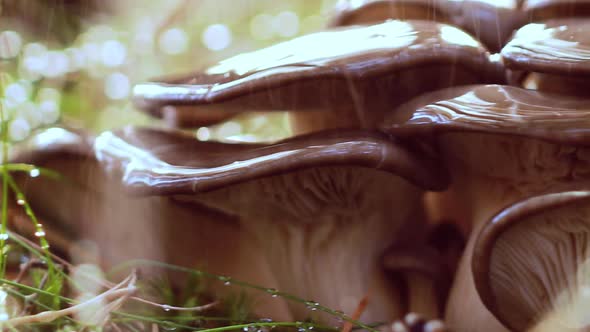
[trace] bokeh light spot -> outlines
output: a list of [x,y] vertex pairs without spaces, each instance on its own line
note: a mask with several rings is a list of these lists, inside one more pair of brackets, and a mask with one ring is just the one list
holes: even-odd
[[207,27],[203,32],[202,37],[202,41],[205,46],[209,49],[213,51],[218,51],[222,50],[226,48],[231,44],[232,40],[232,34],[230,29],[226,25],[222,24],[214,24]]

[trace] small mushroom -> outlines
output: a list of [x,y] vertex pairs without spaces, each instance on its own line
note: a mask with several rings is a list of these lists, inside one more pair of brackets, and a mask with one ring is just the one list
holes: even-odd
[[590,191],[574,191],[541,195],[521,201],[499,213],[485,225],[476,243],[472,262],[475,285],[484,304],[502,323],[512,331],[586,331],[590,329],[590,318],[587,313],[590,303],[590,251],[588,245],[590,238]]
[[388,321],[403,314],[399,292],[387,282],[382,270],[380,258],[386,248],[400,241],[411,241],[425,236],[426,228],[422,214],[421,197],[424,189],[441,190],[447,185],[445,171],[434,161],[417,155],[385,135],[375,132],[354,130],[326,131],[298,137],[270,145],[260,144],[228,144],[196,141],[193,137],[171,132],[131,128],[123,131],[102,133],[95,141],[95,151],[103,166],[122,176],[123,184],[130,193],[142,196],[168,195],[175,201],[202,205],[238,217],[243,236],[261,249],[279,289],[309,300],[307,308],[297,304],[290,304],[294,319],[306,319],[317,307],[317,303],[350,314],[368,291],[372,294],[363,318],[372,321]]
[[447,320],[451,328],[458,331],[470,331],[479,326],[490,326],[490,331],[501,331],[502,327],[488,311],[482,309],[481,301],[476,293],[469,268],[476,234],[487,220],[501,208],[533,194],[582,186],[590,184],[590,142],[590,100],[560,96],[508,86],[489,85],[481,86],[454,88],[424,96],[398,109],[383,127],[385,131],[420,143],[444,159],[453,179],[451,189],[472,219],[472,231],[453,286],[447,308]]
[[524,0],[522,6],[523,11],[526,13],[530,21],[534,22],[557,18],[576,17],[586,17],[590,16],[590,1],[584,0]]
[[153,115],[173,119],[177,126],[191,125],[214,118],[223,119],[238,112],[283,110],[294,111],[292,121],[295,134],[330,128],[374,128],[385,112],[419,94],[450,86],[480,83],[497,83],[503,79],[503,71],[490,59],[488,51],[477,41],[462,31],[452,26],[426,21],[390,21],[370,26],[341,28],[307,35],[260,50],[235,56],[197,73],[135,85],[134,92],[135,105]]
[[531,23],[518,30],[512,40],[502,49],[501,54],[506,67],[513,72],[513,84],[536,90],[583,97],[588,95],[587,87],[590,82],[590,54],[587,50],[590,46],[590,20],[581,18],[571,19],[552,20],[540,23]]
[[469,0],[465,1],[447,0],[363,0],[359,1],[353,0],[342,0],[337,5],[331,26],[342,26],[382,22],[388,19],[399,19],[403,20],[412,19],[431,20],[455,25],[475,36],[492,51],[497,51],[501,49],[515,29],[524,24],[524,17],[519,7],[519,1],[515,0],[498,1],[482,0]]

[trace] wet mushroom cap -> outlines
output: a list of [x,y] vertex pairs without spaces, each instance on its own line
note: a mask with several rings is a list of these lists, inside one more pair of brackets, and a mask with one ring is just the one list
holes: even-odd
[[590,76],[590,33],[590,20],[580,18],[578,19],[559,19],[538,23],[531,23],[519,29],[515,34],[513,39],[502,49],[501,54],[507,69],[550,74],[574,76]]
[[500,1],[480,0],[457,1],[449,0],[373,0],[355,1],[350,0],[338,2],[330,26],[341,26],[381,22],[387,19],[423,19],[452,24],[461,28],[475,36],[493,51],[500,50],[514,30],[524,23],[524,18],[519,7],[519,1],[513,0]]
[[381,22],[390,19],[398,19],[405,20],[409,19],[428,20],[450,23],[448,12],[445,7],[448,1],[441,1],[435,2],[427,0],[366,0],[362,1],[340,1],[336,6],[329,26],[345,26],[359,24],[364,24]]
[[411,182],[425,189],[438,190],[444,189],[448,184],[447,172],[432,160],[416,155],[385,135],[377,132],[355,130],[322,132],[315,134],[305,135],[272,144],[229,144],[197,141],[193,136],[152,129],[130,128],[117,132],[105,132],[96,139],[94,147],[97,158],[108,169],[116,169],[123,174],[124,185],[133,193],[143,195],[190,194],[209,191],[233,184],[268,176],[281,174],[312,167],[333,166],[355,166],[374,169],[399,175]]
[[522,7],[523,10],[532,21],[544,20],[556,18],[575,17],[590,16],[590,1],[584,0],[524,0]]
[[458,132],[505,135],[539,139],[548,142],[586,146],[590,145],[590,99],[562,96],[509,86],[495,85],[479,85],[473,86],[451,88],[424,95],[400,107],[382,124],[382,129],[401,137],[428,136],[451,132]]
[[491,63],[488,52],[479,42],[455,27],[428,21],[389,21],[377,25],[336,29],[307,35],[260,50],[235,56],[197,73],[139,84],[134,89],[134,101],[138,107],[156,116],[182,119],[176,122],[180,125],[193,123],[208,111],[229,114],[248,111],[299,110],[312,111],[349,109],[353,107],[368,116],[380,119],[383,112],[418,94],[457,84],[495,82],[499,81],[497,64]]
[[482,230],[476,243],[473,258],[471,262],[477,291],[486,307],[506,326],[515,331],[524,331],[538,325],[543,326],[545,320],[552,320],[552,330],[575,331],[589,327],[590,323],[587,319],[588,298],[587,290],[590,285],[590,274],[588,242],[590,235],[590,225],[588,217],[590,213],[590,191],[573,191],[538,196],[524,200],[502,211],[489,221]]

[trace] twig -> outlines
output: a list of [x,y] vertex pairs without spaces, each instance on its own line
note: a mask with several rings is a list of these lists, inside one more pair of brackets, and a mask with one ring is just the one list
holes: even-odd
[[[355,311],[351,317],[354,320],[359,320],[363,312],[365,311],[368,304],[370,290],[361,300],[358,305]],[[348,321],[347,321],[343,324],[342,331],[343,332],[351,332],[353,327],[353,326],[352,322]]]
[[26,324],[41,323],[47,323],[62,317],[74,314],[83,310],[94,303],[104,301],[115,301],[116,299],[128,297],[128,296],[136,291],[135,283],[136,281],[136,276],[134,271],[131,275],[114,287],[101,294],[83,302],[65,309],[53,311],[52,310],[46,311],[33,315],[12,318],[1,323],[5,326],[15,327]]

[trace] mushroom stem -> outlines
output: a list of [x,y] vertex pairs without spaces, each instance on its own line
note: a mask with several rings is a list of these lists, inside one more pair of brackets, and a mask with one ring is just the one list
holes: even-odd
[[438,305],[438,301],[432,301],[438,298],[438,294],[434,280],[428,276],[418,272],[409,271],[405,275],[408,293],[408,312],[418,313],[423,316],[430,319],[439,318],[440,314]]

